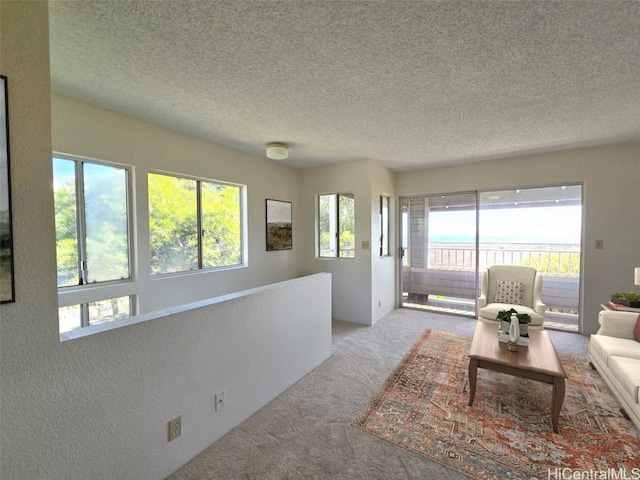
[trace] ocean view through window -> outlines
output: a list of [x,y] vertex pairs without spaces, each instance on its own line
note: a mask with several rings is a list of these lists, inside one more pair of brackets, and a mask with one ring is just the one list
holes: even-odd
[[530,265],[544,273],[543,300],[547,305],[550,319],[554,317],[563,322],[571,322],[571,330],[578,327],[582,221],[582,188],[579,184],[564,186],[404,198],[402,200],[403,283],[402,305],[430,309],[449,309],[452,313],[474,316],[478,287],[482,270],[494,264]]

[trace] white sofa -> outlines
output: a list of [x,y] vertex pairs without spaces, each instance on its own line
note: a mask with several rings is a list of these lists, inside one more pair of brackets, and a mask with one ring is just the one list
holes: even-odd
[[640,431],[640,342],[635,340],[633,332],[638,317],[638,313],[602,310],[599,315],[600,328],[596,334],[591,336],[589,348],[589,359],[593,367],[595,367],[613,392],[621,404],[625,413]]

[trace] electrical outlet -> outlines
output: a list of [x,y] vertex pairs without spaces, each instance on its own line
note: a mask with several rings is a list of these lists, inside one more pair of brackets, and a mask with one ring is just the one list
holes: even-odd
[[362,241],[362,249],[369,249],[370,247],[370,242],[368,241]]
[[216,394],[215,395],[215,411],[219,411],[221,409],[225,406],[225,392],[223,389],[222,391]]
[[173,440],[181,435],[181,416],[173,419],[168,422],[168,442]]

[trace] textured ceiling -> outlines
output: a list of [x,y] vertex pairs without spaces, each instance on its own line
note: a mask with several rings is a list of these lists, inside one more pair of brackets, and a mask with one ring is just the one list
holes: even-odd
[[248,0],[218,1],[161,1],[55,0],[50,3],[51,71],[53,92],[260,155],[269,140],[289,143],[291,156],[285,163],[303,168],[372,158],[395,170],[460,163],[640,138],[640,1],[444,1],[354,0],[270,1]]

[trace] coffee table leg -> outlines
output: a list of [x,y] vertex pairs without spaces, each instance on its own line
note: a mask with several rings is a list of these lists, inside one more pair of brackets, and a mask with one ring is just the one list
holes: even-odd
[[478,360],[473,358],[469,361],[469,374],[468,372],[470,391],[470,397],[468,405],[472,406],[475,397],[476,389],[477,374]]
[[562,405],[564,401],[565,393],[565,382],[564,378],[560,377],[554,377],[553,391],[552,400],[552,421],[553,431],[556,433],[560,433],[558,424],[559,416]]

